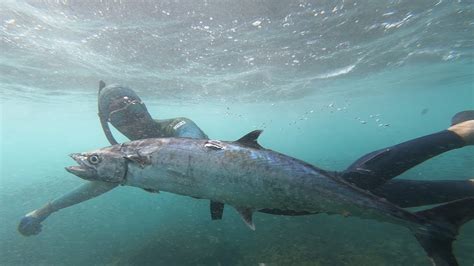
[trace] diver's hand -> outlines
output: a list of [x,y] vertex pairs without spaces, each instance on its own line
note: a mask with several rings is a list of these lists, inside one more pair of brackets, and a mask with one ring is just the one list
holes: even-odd
[[43,222],[50,214],[52,212],[49,204],[44,207],[26,214],[21,220],[18,226],[18,230],[22,235],[27,236],[36,235],[40,233],[42,228],[41,222]]
[[41,231],[41,227],[42,227],[41,223],[43,219],[33,216],[25,215],[21,220],[18,226],[18,230],[22,235],[27,236],[36,235],[40,233]]

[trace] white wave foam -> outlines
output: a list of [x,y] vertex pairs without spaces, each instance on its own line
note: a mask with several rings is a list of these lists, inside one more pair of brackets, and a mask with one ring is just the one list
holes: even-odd
[[330,72],[316,76],[317,79],[323,79],[330,78],[342,75],[344,75],[350,72],[355,68],[356,64],[355,64],[342,68],[340,68]]

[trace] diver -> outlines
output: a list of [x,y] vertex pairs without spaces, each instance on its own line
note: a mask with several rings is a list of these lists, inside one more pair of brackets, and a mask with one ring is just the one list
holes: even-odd
[[[357,186],[370,191],[401,207],[411,207],[441,203],[467,197],[474,196],[474,180],[450,180],[428,181],[397,179],[391,179],[428,159],[450,150],[474,144],[474,111],[464,111],[454,116],[450,127],[446,130],[409,141],[373,152],[361,157],[346,170],[336,174]],[[131,140],[161,137],[183,137],[203,139],[208,139],[207,135],[191,120],[183,117],[171,119],[159,120],[153,119],[147,110],[146,106],[132,89],[117,85],[106,86],[101,80],[99,87],[98,104],[100,122],[107,138],[112,145],[117,143],[110,130],[108,123],[112,124],[116,129]],[[97,181],[92,181],[82,185],[70,192],[25,215],[20,222],[18,229],[20,233],[26,236],[35,235],[41,232],[42,222],[52,213],[95,197],[114,189],[119,185]],[[217,220],[222,218],[224,203],[210,201],[211,219]],[[265,209],[260,212],[281,215],[305,215],[314,213],[296,212],[289,210]]]

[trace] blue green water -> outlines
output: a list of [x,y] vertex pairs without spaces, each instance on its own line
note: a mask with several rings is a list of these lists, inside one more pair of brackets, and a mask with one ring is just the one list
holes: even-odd
[[[452,115],[459,111],[474,108],[473,7],[471,2],[446,3],[435,1],[400,1],[387,3],[347,1],[273,3],[269,2],[207,2],[199,4],[191,1],[137,4],[133,2],[89,3],[8,1],[1,3],[0,84],[1,113],[0,164],[0,265],[257,265],[261,263],[268,265],[430,265],[427,257],[412,235],[404,227],[367,220],[322,214],[302,217],[281,217],[258,213],[254,218],[257,230],[249,231],[234,210],[227,207],[222,221],[210,221],[208,202],[167,193],[153,194],[129,187],[120,187],[99,197],[53,214],[43,224],[43,230],[38,236],[24,237],[15,230],[22,216],[86,182],[64,171],[64,167],[73,164],[67,154],[95,149],[108,145],[98,121],[96,95],[99,80],[131,86],[142,98],[155,118],[189,117],[212,139],[234,140],[255,129],[265,129],[259,141],[264,146],[330,170],[342,170],[364,153],[447,128]],[[434,158],[408,171],[398,178],[423,179],[468,179],[474,177],[474,149],[467,147]],[[474,222],[463,227],[453,250],[461,265],[472,265],[474,261]]]

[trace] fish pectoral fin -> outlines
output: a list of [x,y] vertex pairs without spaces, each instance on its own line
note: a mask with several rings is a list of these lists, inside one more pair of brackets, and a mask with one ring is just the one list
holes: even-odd
[[244,207],[234,207],[240,215],[242,219],[249,228],[254,231],[255,230],[255,226],[253,222],[252,217],[254,210]]
[[224,207],[224,203],[219,202],[210,200],[210,205],[211,219],[214,220],[221,220],[223,215]]

